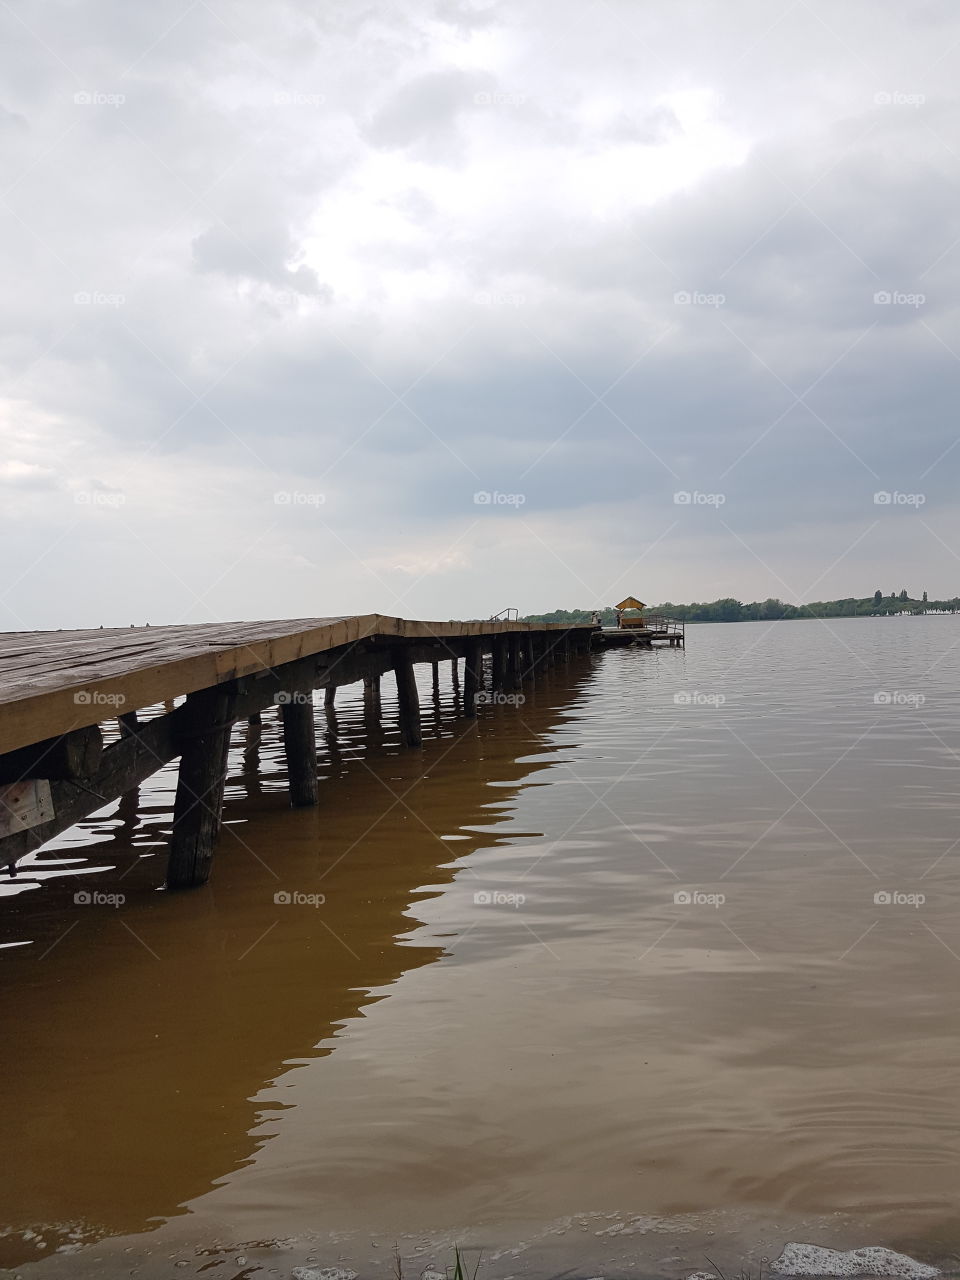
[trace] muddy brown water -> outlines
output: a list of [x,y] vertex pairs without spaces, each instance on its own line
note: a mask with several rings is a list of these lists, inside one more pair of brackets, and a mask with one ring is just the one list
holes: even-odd
[[401,750],[389,695],[378,727],[352,689],[341,691],[335,720],[318,707],[322,783],[317,811],[288,810],[276,717],[234,735],[224,834],[208,888],[174,896],[161,889],[175,773],[171,768],[39,854],[0,898],[3,1109],[0,1185],[0,1265],[21,1276],[289,1276],[295,1266],[345,1267],[387,1277],[397,1243],[410,1276],[449,1262],[455,1242],[484,1253],[480,1276],[666,1274],[773,1258],[790,1238],[844,1247],[881,1243],[948,1266],[960,1243],[960,617],[691,627],[686,651],[616,651],[575,661],[527,688],[524,706],[485,707],[476,725],[460,720],[446,673],[438,702],[423,683],[425,751]]

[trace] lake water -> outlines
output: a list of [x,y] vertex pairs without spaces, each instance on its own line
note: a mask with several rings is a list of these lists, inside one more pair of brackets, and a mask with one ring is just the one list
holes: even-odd
[[[177,896],[160,891],[175,774],[169,766],[129,800],[45,849],[0,899],[4,1159],[0,1171],[0,1264],[23,1276],[289,1276],[295,1266],[349,1267],[364,1276],[391,1276],[396,1242],[408,1277],[451,1262],[454,1243],[484,1251],[479,1277],[665,1275],[758,1264],[796,1238],[845,1248],[880,1243],[941,1263],[960,1248],[960,617],[691,626],[686,651],[618,650],[578,659],[527,687],[524,706],[485,708],[476,724],[459,719],[446,674],[437,703],[424,683],[424,753],[401,750],[386,680],[382,728],[365,718],[357,690],[340,690],[335,721],[319,708],[322,789],[318,810],[288,810],[276,718],[235,733],[223,836],[209,887]],[[75,903],[79,891],[125,900]]]

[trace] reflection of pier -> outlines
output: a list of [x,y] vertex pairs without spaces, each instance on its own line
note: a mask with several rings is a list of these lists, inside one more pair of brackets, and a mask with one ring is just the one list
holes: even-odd
[[[580,658],[541,676],[528,688],[522,712],[491,707],[476,720],[463,720],[453,684],[445,678],[432,721],[425,721],[423,753],[404,750],[396,723],[375,717],[379,743],[369,739],[370,699],[342,702],[334,729],[331,710],[316,706],[313,719],[336,751],[320,750],[323,805],[289,812],[279,723],[274,715],[238,729],[229,764],[220,874],[208,888],[176,900],[156,890],[162,878],[162,849],[144,858],[130,819],[96,825],[87,844],[70,852],[117,871],[44,880],[7,912],[0,942],[34,938],[32,945],[4,951],[0,1014],[11,1033],[0,1048],[3,1077],[11,1087],[4,1118],[6,1161],[0,1183],[3,1225],[15,1233],[0,1243],[0,1265],[17,1266],[63,1244],[73,1223],[85,1240],[150,1229],[250,1160],[259,1143],[254,1095],[300,1061],[333,1051],[338,1029],[361,1011],[371,989],[388,987],[408,970],[439,959],[441,947],[412,939],[411,904],[455,878],[450,861],[497,842],[495,834],[470,830],[510,820],[501,806],[550,761],[528,761],[551,751],[548,736],[592,668]],[[77,889],[125,894],[122,907],[72,907]],[[276,903],[275,894],[294,891],[326,898],[322,907]],[[141,819],[154,795],[164,797],[166,778],[144,786]],[[54,866],[65,850],[53,849],[22,875]],[[45,1250],[18,1237],[26,1229],[38,1232]]]
[[[423,622],[373,615],[290,621],[0,635],[0,866],[13,866],[20,858],[108,803],[129,792],[173,758],[180,758],[167,876],[171,889],[206,883],[221,823],[228,748],[233,725],[280,703],[291,802],[305,808],[318,802],[313,691],[322,687],[331,711],[337,686],[363,681],[372,719],[379,714],[381,676],[391,671],[396,679],[399,726],[406,746],[419,747],[423,735],[414,664],[450,661],[458,692],[460,661],[463,665],[462,715],[472,718],[484,686],[484,655],[490,654],[489,690],[496,696],[521,689],[523,681],[590,645],[590,627],[510,622]],[[100,723],[120,718],[120,740],[104,749]],[[137,713],[162,702],[165,712],[143,721]]]

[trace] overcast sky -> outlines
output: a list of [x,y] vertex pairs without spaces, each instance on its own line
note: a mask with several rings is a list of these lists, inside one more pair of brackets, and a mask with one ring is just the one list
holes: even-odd
[[794,602],[899,589],[960,594],[958,282],[960,278],[960,10],[948,0],[668,0],[404,0],[395,4],[294,0],[13,0],[0,6],[0,103],[2,258],[2,626],[8,629],[380,612],[430,619],[608,604],[631,592],[648,601],[779,596]]

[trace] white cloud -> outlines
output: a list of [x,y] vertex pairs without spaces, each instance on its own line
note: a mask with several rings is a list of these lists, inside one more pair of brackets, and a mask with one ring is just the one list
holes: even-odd
[[[8,380],[0,523],[17,572],[13,626],[113,621],[115,577],[133,583],[121,606],[141,619],[304,613],[303,564],[308,563],[317,613],[356,608],[485,614],[509,602],[532,608],[581,602],[676,521],[675,490],[725,491],[724,519],[769,567],[695,509],[645,559],[643,595],[781,594],[776,574],[814,581],[847,535],[877,514],[860,503],[878,488],[921,489],[946,548],[914,524],[883,525],[844,560],[839,595],[870,589],[878,572],[904,577],[922,557],[934,595],[956,591],[954,390],[960,347],[955,300],[960,233],[953,195],[960,152],[954,91],[960,18],[936,3],[913,15],[863,0],[835,9],[818,0],[774,14],[762,0],[660,6],[427,3],[314,9],[299,2],[198,6],[173,25],[167,11],[97,0],[80,10],[63,0],[30,13],[32,31],[8,18],[0,139],[7,182],[0,345]],[[522,519],[476,522],[475,490],[525,493]],[[278,489],[325,494],[323,506],[275,507]],[[73,503],[85,491],[124,494],[123,506]],[[924,298],[922,304],[874,304],[876,292]],[[79,581],[75,565],[94,554],[102,572]]]

